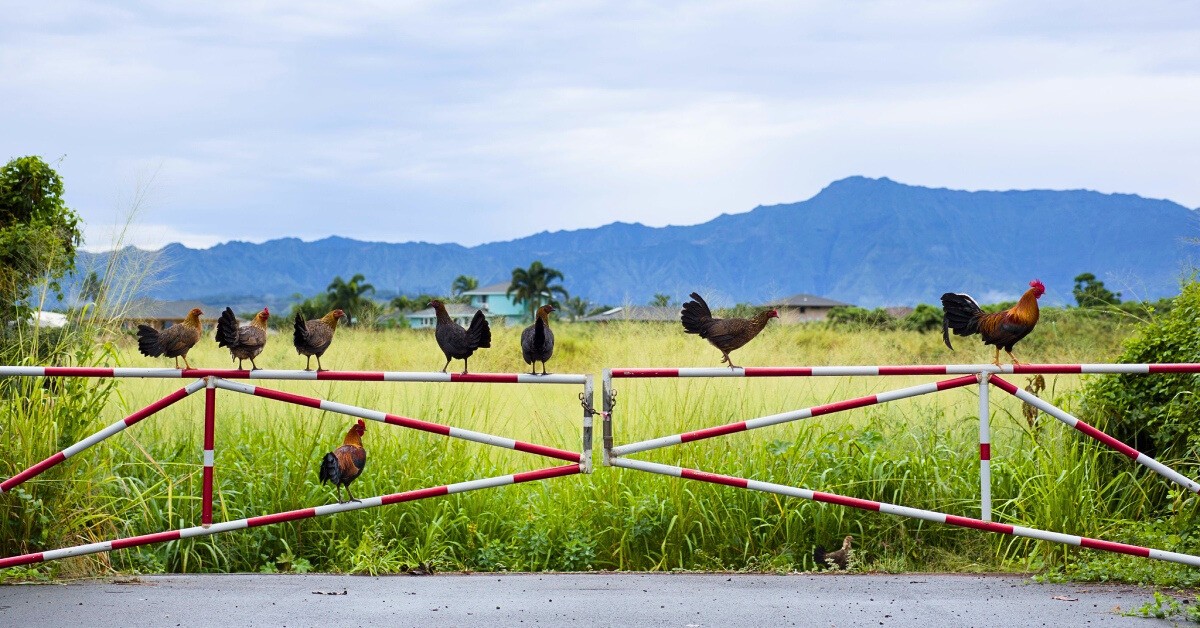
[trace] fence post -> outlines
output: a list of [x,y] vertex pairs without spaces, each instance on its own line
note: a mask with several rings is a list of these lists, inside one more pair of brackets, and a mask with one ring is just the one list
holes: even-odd
[[203,455],[203,469],[202,508],[201,525],[206,528],[212,524],[213,501],[214,460],[215,424],[215,406],[216,394],[215,377],[206,377],[204,432]]
[[979,373],[979,427],[980,461],[981,511],[981,520],[988,522],[992,521],[991,514],[990,457],[990,428],[989,424],[990,412],[989,399],[990,373]]

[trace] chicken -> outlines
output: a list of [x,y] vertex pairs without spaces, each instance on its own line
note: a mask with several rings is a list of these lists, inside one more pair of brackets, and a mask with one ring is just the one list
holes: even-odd
[[258,369],[254,360],[264,349],[267,339],[267,320],[269,316],[269,309],[265,307],[247,325],[239,326],[238,321],[231,308],[227,307],[222,314],[217,323],[216,341],[220,347],[228,347],[232,358],[238,360],[238,370],[242,369],[243,360],[251,360],[253,371]]
[[347,503],[341,499],[341,487],[345,486],[350,501],[357,502],[350,491],[349,486],[361,473],[366,463],[366,452],[362,444],[362,437],[365,431],[365,422],[360,418],[355,425],[351,427],[344,438],[343,445],[328,453],[324,457],[319,470],[319,478],[322,484],[330,482],[336,487],[339,503]]
[[844,571],[848,567],[853,536],[845,536],[841,549],[834,551],[827,551],[820,547],[816,547],[814,551],[814,560],[818,568],[831,568],[835,565]]
[[187,369],[193,369],[187,359],[187,353],[201,338],[202,328],[199,318],[203,312],[198,308],[193,308],[189,312],[185,320],[162,331],[157,330],[147,325],[138,325],[138,349],[144,355],[150,357],[157,357],[162,356],[175,358],[175,367],[179,369],[179,357],[183,357],[184,363]]
[[953,350],[949,335],[950,330],[961,337],[980,333],[983,343],[996,346],[993,363],[999,367],[999,352],[1002,347],[1016,365],[1021,364],[1012,353],[1013,346],[1032,331],[1039,319],[1038,300],[1046,290],[1040,280],[1035,279],[1029,283],[1030,288],[1024,293],[1016,305],[1002,312],[985,314],[974,300],[966,294],[946,293],[940,296],[944,311],[943,328],[943,338],[947,347]]
[[535,323],[524,329],[521,336],[521,342],[522,354],[525,362],[531,365],[531,374],[536,374],[536,362],[541,361],[543,365],[542,375],[546,375],[546,362],[551,358],[554,348],[554,335],[549,325],[548,314],[557,310],[552,305],[546,304],[537,309]]
[[468,328],[464,328],[451,319],[443,301],[435,299],[428,304],[435,309],[437,320],[435,335],[438,344],[447,360],[441,372],[445,373],[451,359],[464,359],[464,374],[468,373],[467,359],[479,348],[490,348],[491,334],[489,325],[482,311],[478,309]]
[[764,310],[750,319],[738,318],[719,319],[713,317],[710,309],[705,301],[694,291],[690,296],[693,300],[684,304],[681,313],[681,320],[686,333],[695,334],[706,339],[724,354],[721,363],[728,363],[731,369],[736,367],[731,361],[729,353],[743,346],[753,339],[763,330],[770,319],[779,317],[776,309]]
[[320,358],[331,344],[339,319],[346,317],[342,309],[334,309],[321,318],[305,321],[299,312],[295,316],[293,340],[298,354],[307,356],[305,371],[311,371],[311,357],[316,356],[318,364],[318,372],[323,371]]

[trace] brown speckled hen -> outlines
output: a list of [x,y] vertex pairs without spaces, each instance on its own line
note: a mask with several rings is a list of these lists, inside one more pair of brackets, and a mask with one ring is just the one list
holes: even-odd
[[552,305],[546,304],[537,309],[535,323],[524,329],[521,336],[521,345],[523,358],[526,363],[531,365],[531,374],[536,374],[536,361],[542,361],[542,374],[546,375],[546,363],[552,356],[554,349],[554,335],[550,327],[548,317],[549,313],[556,311]]
[[848,569],[851,547],[853,536],[845,536],[841,549],[834,551],[827,551],[818,546],[814,551],[814,560],[818,568],[826,568],[836,566],[843,570]]
[[216,339],[219,347],[228,347],[232,359],[236,359],[238,363],[238,371],[242,369],[242,360],[251,360],[253,371],[258,369],[254,359],[263,351],[267,340],[267,321],[269,317],[269,309],[264,307],[248,324],[239,326],[237,318],[231,308],[227,307],[222,314],[217,323]]
[[139,351],[144,355],[150,357],[157,357],[162,356],[175,358],[175,367],[179,369],[179,358],[182,357],[187,370],[192,368],[187,359],[187,353],[201,338],[202,328],[199,318],[203,312],[198,308],[193,308],[182,322],[160,331],[146,325],[138,325],[138,339]]
[[491,334],[489,325],[482,311],[478,309],[469,327],[465,329],[450,318],[443,301],[435,299],[428,304],[436,311],[437,322],[434,336],[446,358],[446,363],[440,371],[444,373],[452,359],[464,359],[463,375],[468,373],[467,359],[479,348],[490,348]]
[[730,368],[737,368],[731,361],[729,353],[743,346],[753,339],[763,330],[770,319],[778,317],[778,312],[773,309],[762,311],[752,318],[732,318],[722,319],[714,318],[709,307],[699,294],[694,292],[689,295],[693,300],[684,304],[681,313],[681,321],[686,332],[706,339],[724,354],[721,362],[729,364]]
[[346,315],[340,308],[331,311],[321,318],[305,321],[299,313],[295,316],[293,339],[298,354],[307,356],[305,371],[311,370],[311,357],[316,356],[318,364],[318,372],[323,371],[320,358],[331,344],[339,320]]
[[347,503],[341,500],[341,489],[344,485],[350,501],[358,502],[350,491],[349,486],[361,473],[366,463],[366,452],[361,439],[365,431],[365,422],[360,418],[355,425],[350,428],[343,441],[343,445],[325,455],[319,470],[319,478],[322,484],[330,481],[337,490],[337,495],[340,503]]

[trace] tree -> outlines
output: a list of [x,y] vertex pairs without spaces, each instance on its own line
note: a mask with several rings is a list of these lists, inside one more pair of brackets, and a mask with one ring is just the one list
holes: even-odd
[[466,292],[476,289],[478,286],[478,281],[475,277],[463,275],[460,275],[453,281],[451,291],[454,296],[459,296]]
[[539,261],[534,261],[528,269],[516,268],[512,269],[512,281],[506,294],[527,305],[529,309],[531,318],[536,310],[545,302],[553,303],[553,295],[558,293],[564,300],[569,297],[567,291],[560,285],[552,285],[555,280],[561,281],[564,277],[560,271],[545,266]]
[[668,307],[671,303],[670,296],[666,294],[660,293],[655,293],[651,302],[650,301],[650,305],[660,307]]
[[1114,293],[1106,289],[1102,281],[1098,281],[1093,273],[1082,273],[1074,278],[1075,285],[1073,292],[1079,307],[1096,307],[1121,304],[1120,293]]
[[334,309],[342,309],[347,315],[349,322],[353,324],[355,315],[363,310],[366,301],[365,295],[374,293],[375,289],[371,284],[365,282],[365,277],[361,274],[356,274],[347,282],[337,275],[327,288],[327,294],[330,307]]
[[0,172],[0,321],[14,320],[33,287],[40,281],[48,279],[50,289],[60,294],[59,280],[74,268],[76,248],[83,243],[79,215],[64,204],[62,182],[56,171],[39,157],[29,156],[10,160]]

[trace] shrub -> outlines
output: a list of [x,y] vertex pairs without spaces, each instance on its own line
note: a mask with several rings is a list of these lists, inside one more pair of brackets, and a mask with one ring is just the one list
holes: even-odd
[[[1099,378],[1088,385],[1084,393],[1083,410],[1090,421],[1106,424],[1114,436],[1157,458],[1191,456],[1200,450],[1200,427],[1194,419],[1200,412],[1200,400],[1197,393],[1200,376],[1193,374],[1165,374],[1161,375],[1127,375]],[[1140,325],[1125,343],[1125,348],[1118,361],[1124,363],[1200,362],[1200,282],[1192,281],[1185,285],[1168,312]]]

